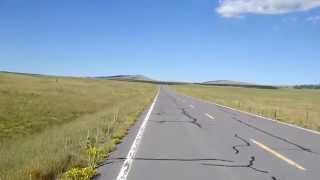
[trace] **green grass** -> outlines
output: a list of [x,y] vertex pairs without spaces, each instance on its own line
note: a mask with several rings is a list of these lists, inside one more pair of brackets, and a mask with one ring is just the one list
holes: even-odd
[[127,130],[135,121],[140,114],[151,102],[156,92],[156,87],[150,84],[88,79],[82,78],[75,78],[19,75],[8,73],[0,73],[0,179],[8,180],[13,179],[29,179],[31,174],[32,179],[53,179],[67,170],[73,167],[84,167],[88,165],[88,162],[85,151],[85,147],[88,141],[95,146],[102,148],[107,152],[111,151],[119,141],[126,134]]
[[276,118],[278,120],[294,124],[308,128],[320,131],[320,90],[315,90],[301,89],[301,90],[286,88],[282,88],[274,90],[268,89],[261,89],[237,87],[224,87],[212,86],[190,85],[179,85],[173,87],[176,91],[205,100],[211,101],[223,105],[250,112],[272,118]]

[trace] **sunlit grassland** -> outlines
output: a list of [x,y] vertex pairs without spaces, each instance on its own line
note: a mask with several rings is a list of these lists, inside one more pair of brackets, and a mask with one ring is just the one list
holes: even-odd
[[320,90],[296,89],[287,88],[273,89],[262,89],[238,87],[229,87],[194,85],[179,85],[173,87],[176,91],[205,100],[211,101],[223,105],[246,111],[294,124],[308,128],[320,131]]
[[18,75],[9,73],[0,73],[0,179],[8,180],[13,179],[29,179],[31,174],[31,179],[52,179],[72,167],[82,167],[87,165],[87,159],[84,152],[84,148],[89,138],[95,146],[103,148],[107,152],[111,151],[119,140],[126,134],[127,130],[135,121],[140,114],[151,102],[156,92],[156,86],[149,84],[78,78],[35,76]]

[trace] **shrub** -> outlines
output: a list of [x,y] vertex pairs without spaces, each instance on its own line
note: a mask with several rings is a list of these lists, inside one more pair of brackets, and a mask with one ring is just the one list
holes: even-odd
[[98,162],[104,159],[104,154],[105,154],[103,149],[101,149],[94,147],[92,147],[88,149],[87,150],[88,159],[89,163],[89,167],[93,168],[93,169],[97,167]]
[[65,175],[65,179],[68,180],[90,180],[92,176],[93,177],[96,173],[96,170],[94,168],[90,167],[85,167],[87,168],[74,168],[68,171]]

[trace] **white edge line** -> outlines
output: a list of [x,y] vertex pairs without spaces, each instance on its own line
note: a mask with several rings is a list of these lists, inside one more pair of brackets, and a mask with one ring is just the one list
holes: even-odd
[[188,106],[193,109],[195,108],[195,106],[191,105]]
[[118,176],[117,175],[117,180],[126,180],[128,175],[130,171],[132,166],[133,160],[135,157],[137,151],[141,142],[144,132],[146,128],[147,122],[149,121],[150,117],[155,105],[159,95],[160,91],[159,89],[158,92],[146,116],[143,122],[140,127],[140,128],[132,145],[130,149],[126,159],[124,163],[123,164]]
[[208,113],[204,114],[211,119],[213,119],[214,121],[215,118],[209,114]]
[[320,132],[313,130],[301,127],[297,125],[287,123],[276,120],[251,113],[236,109],[226,106],[222,105],[209,101],[196,98],[182,94],[182,95],[199,101],[211,104],[225,108],[235,111],[239,112],[252,116],[257,117],[274,122],[280,124],[295,128],[302,130],[319,135],[320,135]]
[[290,159],[279,153],[263,144],[253,139],[250,139],[252,142],[262,149],[266,151],[280,159],[286,162],[290,165],[297,168],[298,169],[302,171],[306,171],[306,169],[302,166]]

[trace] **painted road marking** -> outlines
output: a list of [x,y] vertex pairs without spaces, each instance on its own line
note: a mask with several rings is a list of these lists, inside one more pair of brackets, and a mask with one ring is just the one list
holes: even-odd
[[191,105],[188,106],[193,109],[195,108],[195,106]]
[[134,159],[140,144],[148,121],[149,121],[150,117],[155,105],[159,95],[160,90],[159,90],[148,112],[142,124],[134,141],[132,145],[125,161],[122,167],[118,176],[117,175],[117,180],[126,180],[128,175],[130,171],[132,166],[133,160]]
[[214,117],[207,113],[205,115],[211,119],[215,120],[215,118]]
[[297,168],[302,171],[306,171],[306,169],[304,167],[293,161],[281,154],[272,149],[261,143],[255,140],[251,139],[251,141],[259,147],[275,156],[291,165]]
[[313,130],[301,127],[297,125],[291,124],[284,122],[283,122],[266,117],[259,115],[251,113],[236,109],[226,106],[213,102],[190,96],[184,94],[180,94],[180,95],[193,100],[203,102],[205,103],[214,105],[228,109],[242,113],[252,116],[257,117],[274,122],[280,124],[294,128],[296,128],[302,130],[319,135],[320,135],[320,132]]
[[313,130],[301,127],[297,125],[291,124],[284,122],[283,122],[266,117],[259,115],[251,113],[236,109],[213,102],[206,100],[201,99],[189,96],[182,94],[182,96],[198,101],[203,102],[205,103],[214,105],[228,109],[242,113],[252,116],[264,119],[269,121],[290,127],[298,129],[309,132],[315,134],[320,135],[320,132]]

